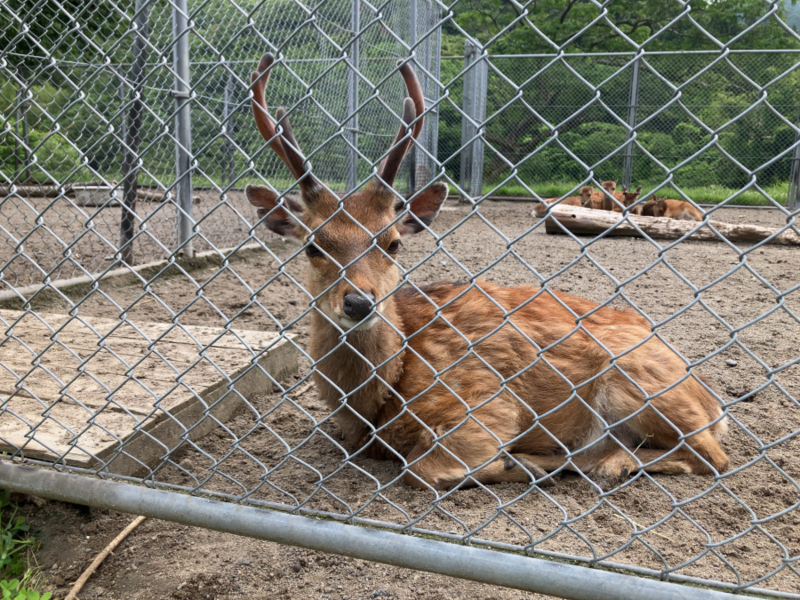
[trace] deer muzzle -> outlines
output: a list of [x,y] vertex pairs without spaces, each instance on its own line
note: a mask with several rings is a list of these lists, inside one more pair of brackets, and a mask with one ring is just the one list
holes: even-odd
[[361,321],[370,315],[375,304],[375,298],[373,294],[366,292],[359,294],[353,293],[345,295],[342,310],[346,317],[355,321]]

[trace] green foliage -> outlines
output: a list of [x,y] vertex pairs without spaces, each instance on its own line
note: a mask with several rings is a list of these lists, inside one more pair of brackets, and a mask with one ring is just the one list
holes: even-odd
[[60,134],[48,134],[37,130],[29,131],[27,151],[23,141],[21,128],[18,128],[18,140],[10,136],[4,136],[1,140],[5,143],[0,145],[0,164],[4,165],[7,170],[13,172],[15,163],[14,156],[16,152],[16,162],[17,180],[29,179],[24,171],[24,165],[30,165],[30,179],[42,183],[53,183],[73,178],[69,176],[74,173],[81,163],[80,153]]
[[29,527],[22,517],[17,516],[18,508],[10,499],[10,492],[3,489],[0,493],[0,578],[0,600],[49,600],[52,596],[48,593],[41,593],[35,589],[34,580],[38,571],[27,566],[27,554],[33,550],[38,544],[36,539],[28,535]]
[[26,586],[24,580],[13,579],[11,580],[4,580],[0,581],[0,591],[2,594],[0,600],[49,600],[53,596],[48,592],[42,593]]
[[0,576],[19,576],[26,572],[26,566],[24,560],[26,552],[36,545],[36,540],[28,535],[29,526],[25,523],[23,518],[17,516],[17,507],[10,502],[10,493],[7,489],[0,492]]

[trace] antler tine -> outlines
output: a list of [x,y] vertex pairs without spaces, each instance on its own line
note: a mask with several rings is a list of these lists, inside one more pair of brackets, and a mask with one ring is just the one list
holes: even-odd
[[292,171],[280,138],[277,134],[274,124],[269,118],[265,100],[265,89],[271,73],[270,68],[274,62],[274,56],[270,53],[266,53],[261,57],[256,71],[251,72],[251,78],[253,97],[251,102],[257,127],[264,138],[283,161]]
[[403,109],[403,122],[393,142],[391,151],[382,162],[379,171],[380,178],[389,186],[393,185],[397,173],[413,140],[418,138],[422,129],[424,118],[419,118],[414,125],[410,138],[403,140],[406,135],[408,125],[416,118],[424,113],[425,107],[423,93],[417,77],[409,62],[404,63],[401,59],[398,63],[400,73],[404,80],[409,96],[405,99]]
[[[425,110],[424,98],[421,86],[413,68],[409,62],[402,63],[402,61],[398,61],[399,71],[405,82],[409,97],[413,100],[416,114],[415,118],[423,114]],[[415,124],[412,136],[415,141],[419,136],[423,127],[424,118],[420,118]]]
[[264,138],[287,166],[294,177],[300,181],[301,189],[313,185],[313,177],[304,177],[306,170],[303,164],[304,158],[293,134],[285,110],[281,108],[277,112],[283,131],[280,137],[270,118],[265,99],[265,91],[271,72],[271,68],[274,62],[274,56],[270,53],[265,53],[260,60],[256,71],[251,72],[253,97],[251,102],[257,127]]
[[[287,158],[293,162],[296,170],[302,174],[305,173],[306,169],[303,164],[305,158],[293,133],[287,112],[283,107],[279,107],[276,111],[276,116],[277,120],[281,125],[283,131],[281,135],[283,142],[283,147],[287,154]],[[312,169],[310,163],[308,163],[308,170]]]

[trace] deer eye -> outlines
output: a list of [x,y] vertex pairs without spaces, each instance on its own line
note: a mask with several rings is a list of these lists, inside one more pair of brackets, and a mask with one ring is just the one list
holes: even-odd
[[389,245],[386,250],[388,254],[395,254],[398,252],[401,245],[401,240],[397,239],[394,239]]
[[319,257],[323,255],[322,251],[316,246],[310,243],[306,248],[306,253],[308,257]]

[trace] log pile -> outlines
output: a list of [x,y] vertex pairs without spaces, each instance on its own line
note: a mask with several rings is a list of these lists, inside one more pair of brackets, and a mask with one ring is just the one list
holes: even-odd
[[701,227],[699,222],[659,217],[638,216],[630,214],[625,217],[619,213],[580,207],[559,205],[551,208],[550,216],[545,219],[545,232],[552,234],[563,234],[566,230],[577,235],[587,235],[628,236],[643,237],[643,233],[653,239],[678,239],[686,237],[692,240],[720,241],[720,236],[732,242],[763,242],[782,245],[800,245],[800,237],[791,229],[781,232],[777,229],[748,224],[734,224],[711,220]]

